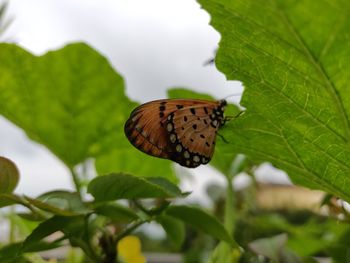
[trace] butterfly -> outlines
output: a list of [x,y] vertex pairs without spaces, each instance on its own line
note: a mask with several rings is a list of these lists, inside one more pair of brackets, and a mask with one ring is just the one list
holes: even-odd
[[125,123],[124,130],[126,136],[133,146],[149,155],[174,161],[185,167],[194,168],[202,164],[207,164],[211,159],[214,153],[216,137],[218,129],[225,124],[224,111],[227,102],[224,100],[215,101],[194,99],[163,99],[148,102],[139,106],[132,111],[129,118]]

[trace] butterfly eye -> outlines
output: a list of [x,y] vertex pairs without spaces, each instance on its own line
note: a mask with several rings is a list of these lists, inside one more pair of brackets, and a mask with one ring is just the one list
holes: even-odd
[[223,114],[226,100],[218,101],[197,100],[183,99],[171,99],[153,101],[143,104],[135,109],[131,114],[125,125],[125,133],[130,142],[138,149],[150,155],[175,161],[181,165],[192,168],[199,166],[201,164],[207,164],[213,156],[217,131],[224,122]]

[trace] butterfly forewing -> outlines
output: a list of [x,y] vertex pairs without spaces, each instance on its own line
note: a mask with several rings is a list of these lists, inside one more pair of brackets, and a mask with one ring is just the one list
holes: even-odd
[[125,125],[125,133],[132,144],[143,152],[157,157],[170,159],[186,167],[196,167],[202,164],[208,163],[213,155],[217,130],[223,122],[223,106],[227,103],[223,101],[192,100],[186,99],[171,99],[169,100],[159,100],[146,103],[136,108],[131,114]]

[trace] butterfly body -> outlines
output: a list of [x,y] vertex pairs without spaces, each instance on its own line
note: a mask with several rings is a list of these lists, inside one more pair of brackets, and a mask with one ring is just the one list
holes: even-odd
[[162,158],[173,160],[183,166],[194,168],[202,164],[207,164],[213,156],[217,130],[225,123],[224,114],[225,100],[217,101],[186,99],[163,99],[149,102],[141,105],[132,111],[129,118],[126,123],[124,129],[126,136],[133,145],[140,150],[150,155]]

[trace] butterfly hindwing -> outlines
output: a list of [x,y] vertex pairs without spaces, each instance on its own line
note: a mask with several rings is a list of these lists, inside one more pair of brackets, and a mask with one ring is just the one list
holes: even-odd
[[[219,103],[208,103],[204,105],[199,105],[191,107],[187,107],[177,111],[172,114],[171,122],[174,126],[174,133],[176,134],[175,149],[176,154],[173,159],[182,165],[189,167],[196,167],[202,164],[208,163],[212,157],[215,146],[216,133],[220,125],[220,117],[223,121],[223,112],[217,110]],[[211,114],[217,111],[218,115],[214,113],[211,120]]]

